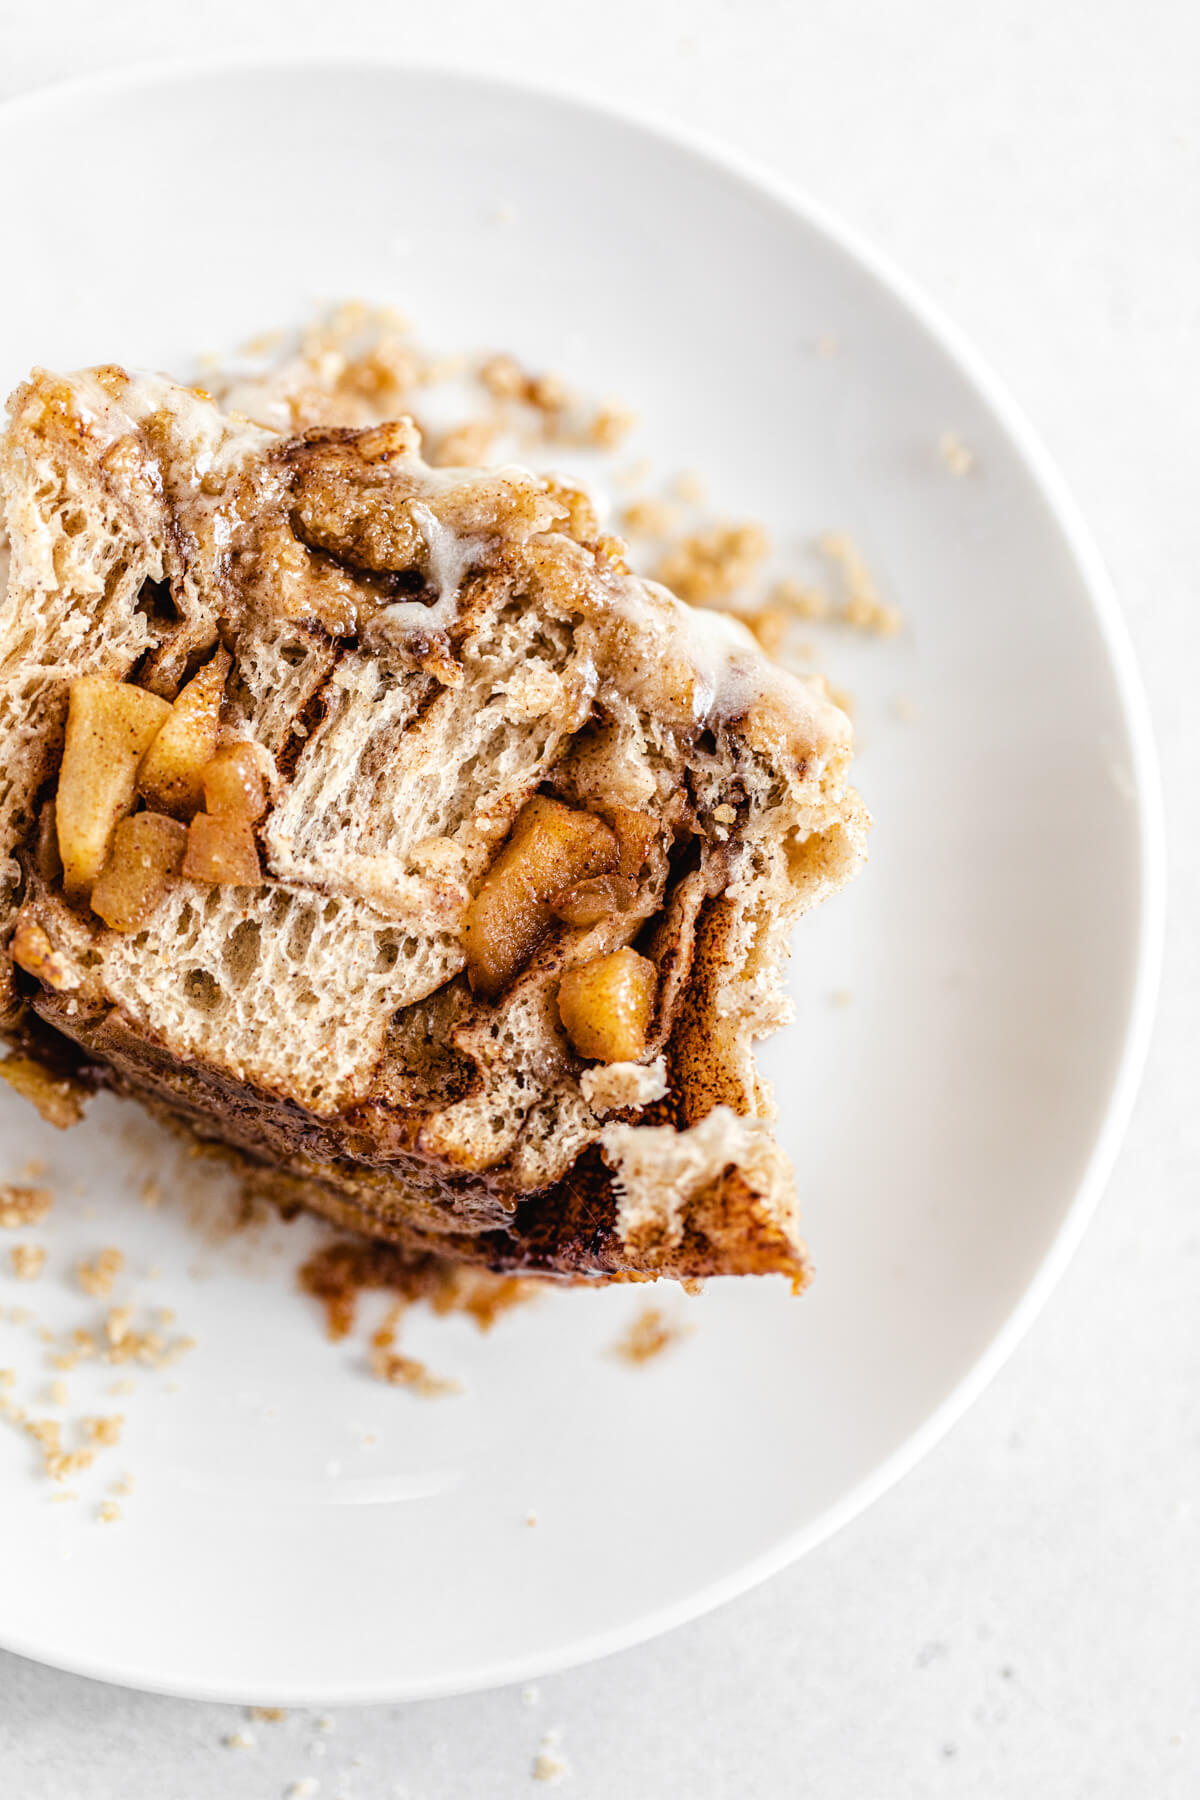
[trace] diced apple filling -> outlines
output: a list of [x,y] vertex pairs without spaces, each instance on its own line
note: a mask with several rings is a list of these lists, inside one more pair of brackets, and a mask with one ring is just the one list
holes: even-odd
[[123,932],[139,931],[182,869],[188,836],[187,828],[180,821],[157,812],[144,811],[122,820],[116,829],[112,851],[92,892],[91,908],[112,929]]
[[151,809],[187,820],[204,805],[204,771],[216,753],[226,681],[231,665],[230,655],[221,647],[206,665],[183,687],[141,763],[137,786]]
[[100,676],[81,676],[72,681],[64,747],[56,803],[56,829],[66,897],[74,905],[87,901],[109,853],[117,824],[133,807],[139,764],[171,710],[169,703],[135,686]]
[[597,958],[565,974],[559,986],[558,1005],[561,1021],[575,1049],[582,1057],[605,1063],[637,1061],[645,1054],[657,989],[656,965],[628,947]]
[[616,834],[597,817],[544,796],[536,796],[525,805],[481,886],[468,915],[465,942],[468,978],[473,991],[490,1000],[499,996],[527,964],[550,929],[554,917],[554,898],[579,882],[613,872],[618,864],[619,850]]

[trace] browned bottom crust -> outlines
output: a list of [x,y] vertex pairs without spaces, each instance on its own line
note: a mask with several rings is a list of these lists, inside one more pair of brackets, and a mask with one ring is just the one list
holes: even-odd
[[167,1125],[235,1163],[251,1191],[287,1212],[306,1208],[340,1227],[418,1255],[427,1253],[503,1273],[528,1273],[589,1280],[701,1279],[718,1274],[783,1273],[800,1289],[810,1274],[802,1252],[764,1218],[760,1199],[742,1172],[731,1166],[722,1173],[715,1199],[729,1236],[717,1247],[690,1221],[676,1246],[640,1257],[617,1232],[618,1202],[611,1175],[596,1146],[585,1151],[563,1180],[514,1204],[505,1230],[454,1230],[455,1213],[479,1186],[479,1175],[457,1175],[417,1154],[393,1154],[386,1163],[341,1155],[328,1125],[292,1101],[262,1094],[198,1062],[183,1060],[115,1013],[69,1015],[60,998],[46,993],[34,1004],[46,1026],[28,1046],[43,1060],[53,1040],[65,1051],[67,1038],[84,1054],[78,1073],[86,1083],[136,1100]]

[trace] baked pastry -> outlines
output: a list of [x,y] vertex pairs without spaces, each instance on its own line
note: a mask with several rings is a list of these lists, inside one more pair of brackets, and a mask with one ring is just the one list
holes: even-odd
[[63,378],[40,371],[12,398],[0,469],[12,564],[0,616],[0,1027],[12,1053],[0,1072],[47,1102],[102,1084],[239,1159],[263,1190],[372,1236],[496,1268],[601,1278],[780,1271],[804,1280],[792,1174],[770,1131],[772,1103],[752,1064],[752,1043],[785,1019],[778,970],[795,917],[848,878],[863,855],[866,815],[846,781],[852,731],[825,693],[769,665],[744,627],[633,576],[581,490],[516,469],[430,469],[411,422],[280,436],[173,382],[105,367]]

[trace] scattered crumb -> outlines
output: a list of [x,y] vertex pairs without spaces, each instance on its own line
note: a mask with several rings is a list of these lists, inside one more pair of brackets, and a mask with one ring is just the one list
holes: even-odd
[[813,349],[817,356],[826,360],[836,358],[842,351],[842,341],[833,333],[822,333],[813,342]]
[[895,636],[903,626],[903,616],[899,608],[881,599],[875,580],[857,544],[846,533],[826,532],[818,541],[818,547],[836,576],[842,591],[842,604],[837,615],[841,622],[866,634],[887,637]]
[[642,457],[614,473],[612,480],[614,486],[623,490],[643,486],[649,481],[653,466],[649,458]]
[[920,717],[918,705],[908,697],[899,697],[894,700],[892,710],[897,720],[906,723],[916,723]]
[[319,1791],[319,1783],[316,1778],[308,1776],[291,1783],[285,1792],[285,1800],[311,1800]]
[[655,573],[657,579],[670,588],[683,600],[700,605],[713,605],[729,598],[755,575],[770,550],[769,538],[762,526],[754,522],[712,526],[684,537],[663,557]]
[[34,1281],[40,1277],[47,1257],[45,1248],[34,1245],[23,1244],[13,1246],[10,1251],[10,1260],[15,1277],[22,1281]]
[[253,1733],[239,1728],[225,1737],[223,1741],[226,1747],[242,1750],[257,1748],[257,1740]]
[[156,1209],[161,1202],[162,1192],[160,1184],[156,1179],[149,1177],[142,1183],[139,1196],[142,1204],[148,1209]]
[[851,990],[844,988],[836,988],[831,991],[829,996],[830,1004],[837,1008],[846,1008],[852,1003],[853,997]]
[[336,1729],[336,1721],[331,1715],[319,1715],[314,1722],[316,1729],[323,1734],[332,1734]]
[[785,607],[768,605],[739,615],[751,631],[766,655],[773,660],[779,660],[793,617]]
[[428,459],[434,467],[478,468],[487,462],[499,429],[499,420],[486,418],[477,418],[466,422],[443,434],[432,447]]
[[338,1341],[354,1329],[359,1293],[377,1288],[394,1293],[407,1303],[426,1299],[438,1315],[461,1312],[470,1315],[481,1330],[488,1330],[501,1314],[533,1298],[540,1288],[534,1279],[493,1275],[488,1271],[448,1263],[433,1255],[405,1253],[400,1247],[363,1239],[334,1239],[312,1255],[298,1272],[301,1289],[322,1302],[329,1336]]
[[80,1263],[77,1272],[79,1284],[85,1293],[95,1297],[106,1297],[111,1294],[115,1279],[124,1267],[124,1255],[119,1249],[107,1248],[101,1251],[93,1263]]
[[46,1174],[48,1166],[45,1158],[36,1155],[29,1157],[19,1172],[22,1180],[27,1181],[36,1181]]
[[276,1723],[284,1720],[288,1717],[286,1709],[272,1706],[249,1706],[247,1710],[247,1715],[251,1720]]
[[37,1059],[11,1054],[0,1063],[0,1077],[31,1102],[44,1120],[59,1129],[65,1129],[79,1122],[83,1116],[86,1091],[80,1084],[69,1079],[53,1077]]
[[976,465],[976,459],[974,453],[962,440],[956,432],[948,428],[942,432],[938,442],[938,454],[945,467],[955,476],[964,477],[972,472]]
[[620,517],[622,529],[631,535],[662,538],[669,537],[676,527],[677,519],[676,509],[665,501],[651,497],[633,501],[623,508]]
[[69,1402],[69,1395],[67,1385],[63,1380],[57,1378],[48,1384],[48,1396],[50,1404],[60,1407],[66,1407]]
[[539,1704],[541,1697],[540,1690],[536,1684],[528,1684],[521,1689],[521,1698],[522,1704],[528,1707],[533,1707]]
[[524,1523],[528,1528],[535,1528],[538,1524],[538,1516],[536,1512],[531,1509],[526,1515]]
[[670,491],[676,499],[693,506],[702,506],[706,503],[707,495],[706,485],[696,470],[686,470],[678,473],[670,483]]
[[121,1377],[109,1383],[106,1391],[110,1394],[115,1396],[132,1394],[136,1391],[137,1383],[133,1377]]
[[120,1507],[115,1501],[106,1499],[100,1502],[97,1509],[97,1517],[101,1522],[110,1523],[120,1521],[123,1515]]
[[673,1323],[657,1305],[646,1305],[612,1348],[613,1354],[632,1365],[640,1365],[658,1356],[690,1334],[694,1328],[690,1323]]
[[135,1486],[135,1478],[132,1473],[128,1472],[110,1483],[109,1492],[117,1497],[128,1497],[133,1493]]
[[83,1421],[83,1430],[88,1440],[98,1445],[113,1446],[119,1442],[124,1420],[122,1415],[88,1416]]
[[832,603],[825,591],[802,582],[793,577],[785,577],[774,583],[769,592],[769,605],[797,618],[807,620],[824,620],[829,618],[832,612]]
[[45,1188],[22,1185],[0,1184],[0,1227],[15,1229],[33,1224],[41,1220],[51,1208],[54,1199],[51,1191]]
[[59,1489],[49,1496],[52,1503],[61,1503],[77,1501],[79,1497],[77,1490]]
[[421,1397],[432,1398],[462,1392],[461,1384],[450,1378],[439,1377],[431,1372],[424,1363],[396,1351],[394,1347],[403,1306],[399,1303],[392,1308],[384,1322],[371,1338],[369,1363],[372,1373],[378,1378],[392,1385],[403,1386]]
[[533,1763],[532,1771],[533,1779],[543,1783],[556,1784],[562,1781],[570,1772],[568,1763],[558,1748],[558,1732],[547,1732]]
[[106,1345],[104,1360],[112,1364],[135,1360],[149,1367],[160,1368],[170,1366],[195,1346],[195,1340],[184,1335],[168,1340],[161,1331],[136,1329],[132,1323],[134,1308],[127,1304],[109,1309],[104,1326]]
[[637,415],[619,403],[609,401],[597,410],[591,422],[588,435],[593,446],[608,451],[618,448],[636,425]]

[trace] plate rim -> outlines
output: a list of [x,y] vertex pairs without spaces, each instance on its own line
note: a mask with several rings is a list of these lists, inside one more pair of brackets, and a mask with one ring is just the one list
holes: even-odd
[[430,78],[556,105],[683,151],[778,204],[812,234],[822,239],[897,305],[975,392],[1033,480],[1079,574],[1099,631],[1129,743],[1138,850],[1136,946],[1121,1042],[1100,1121],[1077,1184],[1046,1252],[999,1330],[917,1429],[834,1504],[731,1571],[677,1600],[587,1636],[547,1656],[523,1651],[470,1669],[450,1681],[350,1682],[343,1685],[259,1684],[252,1696],[215,1682],[179,1682],[127,1659],[100,1663],[6,1631],[0,1616],[0,1648],[65,1672],[149,1692],[204,1701],[361,1705],[466,1695],[559,1673],[639,1645],[721,1607],[796,1562],[869,1508],[923,1459],[977,1400],[1033,1325],[1082,1241],[1110,1177],[1140,1088],[1159,996],[1166,922],[1166,845],[1160,768],[1145,690],[1117,590],[1078,503],[1025,411],[962,329],[892,258],[834,209],[754,156],[699,128],[651,108],[595,96],[556,79],[529,78],[439,59],[335,50],[215,52],[198,57],[159,57],[49,81],[0,100],[0,129],[76,98],[100,99],[167,84],[250,74],[283,77],[333,71],[342,77]]

